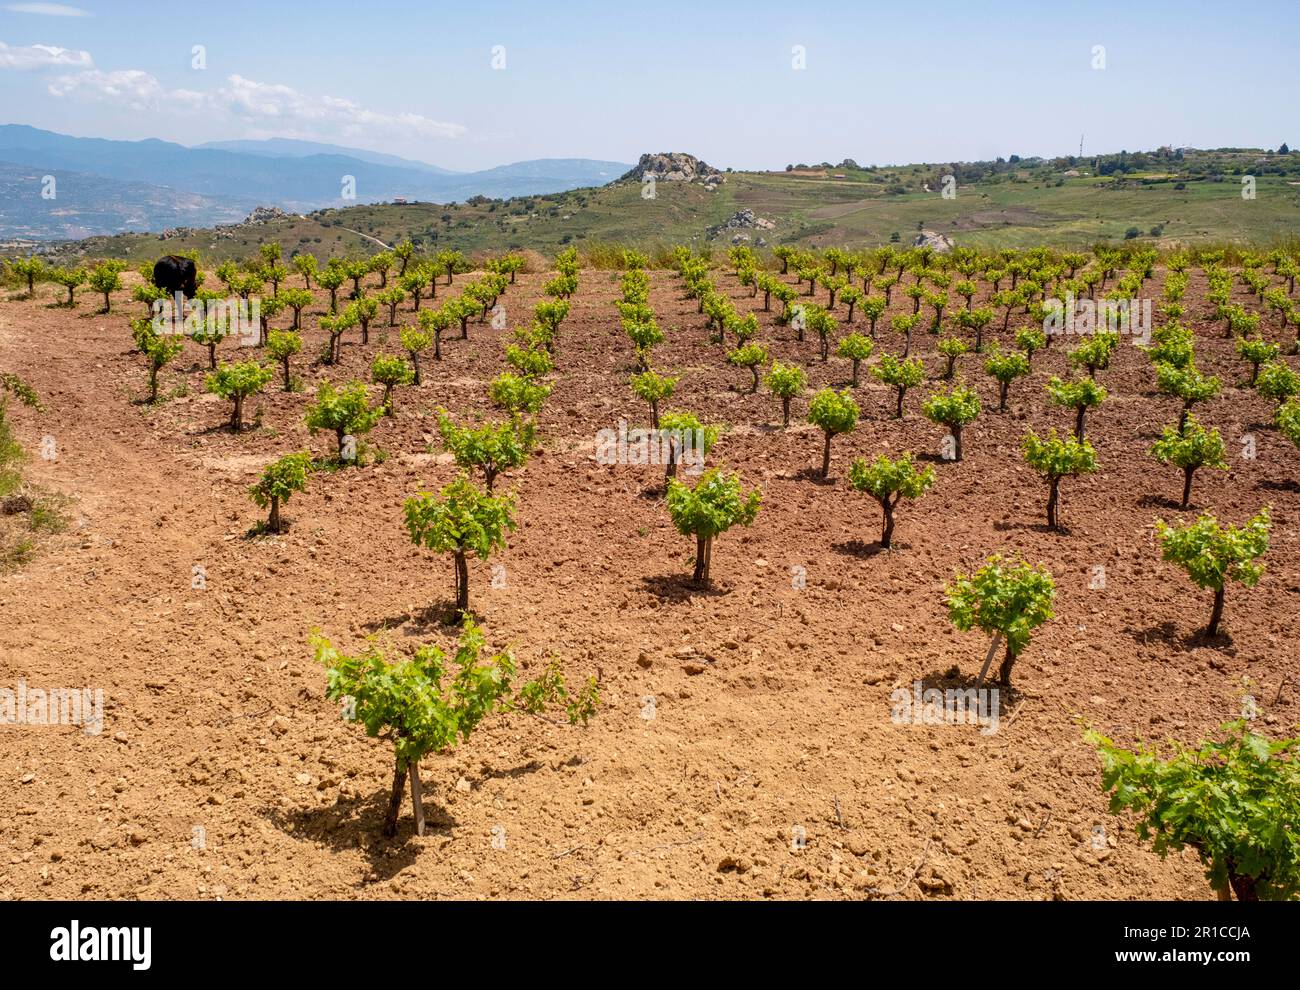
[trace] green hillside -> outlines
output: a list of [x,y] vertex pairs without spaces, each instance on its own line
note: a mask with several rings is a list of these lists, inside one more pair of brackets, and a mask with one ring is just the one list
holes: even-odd
[[[932,230],[974,247],[1085,246],[1101,241],[1136,239],[1161,247],[1212,240],[1270,244],[1293,236],[1300,227],[1300,153],[1281,154],[1259,150],[1165,151],[1076,158],[860,168],[851,163],[792,166],[784,172],[732,172],[713,191],[698,183],[659,181],[650,199],[635,180],[562,193],[495,200],[479,197],[462,204],[379,204],[327,210],[265,224],[194,231],[166,240],[141,234],[89,239],[70,248],[77,253],[135,258],[194,247],[213,260],[248,255],[260,241],[276,237],[288,252],[309,251],[320,256],[366,252],[408,238],[425,251],[451,247],[469,253],[531,248],[548,255],[569,243],[587,249],[610,242],[642,246],[709,243],[709,230],[745,208],[776,225],[772,229],[725,230],[711,239],[724,246],[735,234],[806,247],[909,243],[920,229]],[[1255,198],[1243,198],[1243,176],[1253,176]],[[944,195],[946,176],[951,176],[951,198]]]

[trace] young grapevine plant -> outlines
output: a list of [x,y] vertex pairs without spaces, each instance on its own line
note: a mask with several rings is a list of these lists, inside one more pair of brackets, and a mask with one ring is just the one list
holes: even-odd
[[851,385],[856,388],[859,384],[860,378],[859,372],[861,363],[869,358],[874,350],[874,343],[871,338],[855,332],[848,334],[840,339],[837,348],[838,357],[850,359],[852,371],[851,378]]
[[1265,364],[1276,359],[1280,355],[1281,347],[1269,341],[1259,338],[1243,338],[1238,339],[1236,346],[1238,355],[1251,366],[1251,371],[1247,386],[1254,387],[1256,383],[1261,365]]
[[1086,414],[1089,409],[1099,407],[1108,395],[1107,390],[1091,378],[1066,381],[1054,376],[1046,383],[1045,388],[1052,402],[1058,405],[1074,409],[1076,413],[1075,436],[1078,441],[1084,442],[1086,434]]
[[706,456],[714,447],[722,432],[720,425],[707,425],[694,414],[686,411],[667,411],[660,418],[660,437],[667,450],[667,458],[665,474],[665,483],[677,477],[679,464],[683,462],[687,463],[688,469],[702,469]]
[[1251,732],[1245,719],[1224,724],[1222,742],[1202,741],[1195,746],[1176,745],[1167,760],[1152,746],[1129,751],[1093,730],[1084,737],[1098,752],[1102,767],[1102,790],[1110,794],[1110,812],[1137,814],[1136,834],[1162,856],[1188,848],[1196,851],[1208,881],[1221,900],[1293,900],[1300,895],[1300,838],[1294,823],[1300,820],[1300,739],[1271,740]]
[[159,374],[165,366],[182,353],[184,346],[183,338],[175,335],[163,335],[152,333],[141,336],[138,340],[148,363],[149,404],[157,402],[159,385]]
[[860,412],[848,389],[838,393],[828,387],[815,394],[809,405],[808,421],[821,429],[824,435],[823,456],[819,476],[824,479],[828,478],[831,454],[831,441],[835,435],[851,432],[855,429]]
[[111,311],[111,293],[122,289],[121,273],[126,269],[126,264],[120,260],[111,259],[100,262],[87,274],[87,282],[90,288],[103,295],[104,305],[102,312],[106,314]]
[[710,581],[711,550],[715,537],[736,525],[749,526],[756,517],[762,499],[758,489],[745,493],[738,475],[724,473],[715,468],[704,472],[695,486],[691,487],[673,478],[668,482],[667,505],[674,525],[681,534],[696,538],[696,554],[693,581],[706,586]]
[[936,346],[939,353],[947,359],[945,370],[943,376],[944,380],[951,380],[954,375],[957,358],[969,352],[971,348],[962,338],[954,336],[945,336],[940,338]]
[[886,311],[888,305],[886,299],[880,296],[867,296],[862,303],[863,314],[867,317],[869,325],[869,334],[874,340],[876,333],[876,326],[879,319]]
[[421,355],[435,344],[435,336],[421,326],[408,326],[401,329],[399,336],[400,345],[407,353],[411,362],[413,384],[418,387],[422,384],[421,365]]
[[882,507],[884,518],[880,546],[890,550],[895,526],[894,510],[903,498],[917,499],[932,487],[935,479],[933,468],[928,467],[917,471],[910,452],[893,461],[882,454],[871,464],[861,457],[850,464],[849,483],[852,488],[876,499]]
[[453,456],[457,465],[466,470],[477,468],[482,471],[486,488],[490,493],[500,472],[524,465],[533,447],[535,436],[535,425],[516,416],[504,423],[487,423],[477,427],[463,427],[456,424],[445,410],[439,410],[438,429],[446,448]]
[[1268,549],[1271,524],[1269,512],[1266,507],[1241,527],[1221,526],[1212,514],[1203,514],[1196,522],[1180,527],[1171,527],[1162,520],[1156,520],[1156,534],[1162,548],[1162,559],[1176,564],[1185,570],[1196,585],[1213,590],[1214,600],[1210,619],[1204,631],[1206,638],[1217,635],[1223,611],[1227,584],[1235,580],[1247,587],[1255,586],[1265,566],[1256,562]]
[[897,315],[892,318],[891,325],[893,331],[904,335],[904,346],[902,354],[903,359],[909,358],[913,332],[922,317],[915,313],[910,315]]
[[10,271],[17,277],[26,283],[27,288],[26,297],[33,298],[35,283],[49,277],[49,271],[43,259],[34,257],[14,259],[10,265]]
[[803,369],[794,364],[784,365],[774,360],[764,378],[764,382],[773,395],[782,401],[782,427],[788,427],[790,422],[790,410],[792,399],[801,395],[804,391],[806,377]]
[[437,499],[429,493],[420,493],[406,500],[404,507],[406,527],[412,542],[435,552],[451,552],[454,558],[456,609],[463,616],[469,611],[468,557],[472,555],[486,562],[493,551],[505,548],[506,533],[516,528],[513,517],[514,501],[512,496],[497,496],[480,492],[463,473],[458,479],[443,489]]
[[397,413],[394,392],[396,386],[413,384],[414,378],[413,370],[406,360],[399,356],[390,356],[381,352],[376,355],[372,362],[371,371],[373,381],[385,388],[380,404],[387,416],[393,416]]
[[290,361],[292,356],[300,352],[302,348],[302,341],[299,334],[291,330],[273,330],[268,336],[266,345],[268,357],[281,365],[283,376],[283,390],[287,392],[294,388],[290,370]]
[[985,371],[999,383],[999,396],[998,413],[1007,412],[1007,401],[1010,385],[1016,378],[1028,375],[1030,368],[1029,359],[1022,354],[1014,352],[1003,353],[995,348],[985,362]]
[[1010,687],[1012,669],[1016,660],[1029,643],[1033,630],[1052,618],[1055,586],[1049,570],[1042,565],[1032,566],[1023,561],[1007,561],[997,554],[972,575],[959,574],[946,590],[950,619],[961,632],[976,628],[994,637],[979,678],[980,687],[1000,641],[1005,640],[1005,653],[999,669],[999,683],[1004,687]]
[[280,511],[283,504],[287,504],[293,494],[305,491],[308,477],[315,469],[311,453],[306,450],[282,456],[267,466],[258,480],[249,490],[250,496],[258,507],[269,510],[269,517],[264,530],[271,533],[281,533],[285,527]]
[[375,644],[357,656],[343,655],[319,634],[311,639],[316,660],[326,668],[328,699],[345,702],[347,718],[362,725],[369,737],[387,739],[394,749],[394,772],[383,832],[386,837],[396,836],[401,805],[409,774],[416,835],[424,833],[423,797],[419,763],[428,754],[443,754],[467,741],[485,717],[517,710],[536,715],[555,703],[565,706],[570,723],[586,723],[595,713],[599,700],[595,678],[590,678],[582,690],[570,698],[557,665],[549,666],[541,677],[512,692],[517,663],[508,651],[484,660],[484,637],[478,626],[466,618],[454,659],[449,659],[439,646],[426,643],[409,654],[395,654]]
[[896,394],[895,418],[902,418],[905,395],[908,390],[921,384],[925,374],[923,361],[919,358],[907,358],[901,359],[889,353],[882,355],[880,362],[871,368],[871,372],[878,380],[895,388]]
[[1097,332],[1067,355],[1071,363],[1086,368],[1090,378],[1096,380],[1098,371],[1108,369],[1118,344],[1118,334],[1110,332]]
[[530,377],[503,372],[489,384],[489,397],[495,406],[504,410],[512,416],[526,414],[537,415],[552,391],[553,386],[537,381]]
[[670,398],[680,378],[662,375],[652,370],[632,375],[630,383],[633,393],[650,405],[652,429],[659,429],[659,411],[661,404]]
[[539,378],[548,374],[554,369],[554,362],[547,348],[536,343],[520,345],[512,344],[506,346],[505,354],[507,362],[521,374],[533,378]]
[[1049,493],[1046,511],[1048,528],[1055,530],[1059,528],[1059,483],[1063,478],[1092,473],[1098,469],[1094,447],[1086,440],[1080,441],[1071,435],[1061,439],[1054,427],[1046,438],[1041,438],[1031,430],[1027,433],[1022,442],[1022,448],[1026,462],[1044,477],[1049,487]]
[[1225,444],[1218,430],[1213,428],[1205,429],[1194,416],[1189,416],[1180,428],[1166,427],[1161,438],[1151,447],[1151,454],[1163,464],[1175,466],[1183,471],[1184,483],[1180,508],[1185,510],[1189,507],[1194,473],[1198,468],[1208,467],[1226,470]]
[[1296,447],[1300,447],[1300,402],[1292,400],[1279,407],[1275,415],[1275,420],[1280,432]]
[[76,306],[75,295],[77,289],[89,280],[90,274],[86,269],[78,267],[73,268],[63,267],[57,267],[50,270],[48,274],[49,280],[54,282],[66,289],[68,295],[64,305],[71,308]]
[[274,376],[274,367],[260,365],[256,360],[251,359],[241,362],[224,364],[216,371],[206,376],[205,390],[232,402],[230,425],[232,431],[238,433],[242,428],[244,402],[249,396],[259,393]]
[[946,458],[960,463],[963,450],[962,442],[964,429],[979,416],[982,408],[978,393],[959,383],[946,392],[940,391],[931,396],[923,403],[922,410],[924,416],[933,422],[948,428],[952,438],[951,455]]
[[354,380],[339,388],[326,380],[319,384],[315,401],[307,407],[305,421],[310,431],[329,430],[336,434],[338,460],[342,463],[356,459],[356,452],[346,444],[349,437],[355,439],[374,428],[382,417],[385,409],[370,406],[366,386],[363,382]]
[[297,331],[301,330],[301,319],[303,310],[314,302],[311,292],[306,289],[298,288],[289,288],[280,293],[279,298],[284,306],[292,310],[294,315],[294,321],[291,329]]
[[311,281],[316,275],[318,268],[318,262],[315,256],[310,254],[299,254],[293,257],[292,262],[295,271],[304,278],[304,291],[310,292],[311,286]]
[[1219,378],[1204,376],[1190,363],[1184,367],[1178,367],[1171,364],[1159,363],[1156,365],[1158,389],[1162,393],[1176,398],[1182,401],[1179,422],[1179,429],[1183,429],[1195,403],[1208,400],[1218,393],[1220,386]]
[[1257,393],[1279,404],[1283,404],[1300,394],[1300,376],[1281,360],[1274,360],[1262,365],[1256,378],[1255,387]]
[[768,361],[768,352],[764,345],[757,343],[748,343],[730,352],[727,357],[728,363],[738,367],[746,368],[751,372],[752,382],[748,393],[753,394],[757,392],[759,385],[759,368]]

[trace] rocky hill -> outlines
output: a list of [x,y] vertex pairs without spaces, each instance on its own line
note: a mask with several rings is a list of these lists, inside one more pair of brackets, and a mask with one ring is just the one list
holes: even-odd
[[620,177],[620,181],[628,180],[643,181],[647,177],[652,177],[656,181],[700,181],[706,184],[717,184],[725,180],[725,174],[694,156],[683,152],[655,153],[642,154],[636,166]]

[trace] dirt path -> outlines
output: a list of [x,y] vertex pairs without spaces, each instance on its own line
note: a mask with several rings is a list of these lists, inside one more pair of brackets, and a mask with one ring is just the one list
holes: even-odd
[[361,232],[351,228],[340,227],[336,229],[341,229],[353,233],[367,241],[377,246],[382,250],[392,250],[392,246],[373,236]]

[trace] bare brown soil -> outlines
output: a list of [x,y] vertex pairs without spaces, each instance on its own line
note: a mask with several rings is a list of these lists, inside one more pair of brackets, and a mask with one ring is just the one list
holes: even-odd
[[[396,331],[348,335],[341,369],[312,364],[323,335],[313,330],[295,368],[307,392],[269,392],[250,401],[243,435],[227,431],[227,405],[201,391],[206,355],[194,344],[164,376],[165,402],[144,407],[145,372],[127,334],[128,294],[104,317],[88,293],[77,309],[50,308],[50,287],[35,301],[0,301],[0,365],[28,379],[50,410],[10,409],[25,446],[55,435],[60,457],[27,465],[31,479],[72,498],[73,526],[21,572],[0,579],[0,685],[102,688],[107,722],[97,737],[73,727],[0,726],[0,896],[7,898],[1209,898],[1209,889],[1190,853],[1161,861],[1106,811],[1095,756],[1080,738],[1085,723],[1121,740],[1200,737],[1239,713],[1245,677],[1259,703],[1261,731],[1287,734],[1300,718],[1300,662],[1296,655],[1298,452],[1270,427],[1267,403],[1235,385],[1244,370],[1207,312],[1199,273],[1189,293],[1201,367],[1227,386],[1198,415],[1224,432],[1233,469],[1199,472],[1193,502],[1236,524],[1270,503],[1275,527],[1261,584],[1229,590],[1224,637],[1199,640],[1211,599],[1158,557],[1152,519],[1179,517],[1180,478],[1145,452],[1176,409],[1155,394],[1147,358],[1128,345],[1102,378],[1112,396],[1089,420],[1102,471],[1062,485],[1064,534],[1043,528],[1046,489],[1018,454],[1024,429],[1070,428],[1070,413],[1047,405],[1041,384],[1067,368],[1059,339],[1011,389],[1011,412],[996,415],[996,388],[972,355],[959,368],[981,392],[986,412],[966,432],[962,464],[937,460],[941,431],[918,414],[928,382],[892,420],[892,395],[864,373],[857,432],[835,439],[829,484],[806,476],[820,462],[820,434],[803,424],[782,432],[777,401],[736,391],[749,372],[728,367],[671,272],[652,272],[652,301],[668,334],[655,363],[683,377],[672,405],[731,426],[712,457],[763,488],[764,506],[752,528],[724,533],[713,550],[711,591],[688,585],[693,544],[673,530],[657,489],[662,468],[598,466],[592,445],[597,430],[649,418],[627,387],[632,351],[616,320],[617,275],[587,270],[559,340],[555,392],[540,419],[541,450],[503,483],[518,490],[520,524],[503,556],[505,587],[492,589],[488,565],[471,565],[471,600],[494,647],[510,646],[533,669],[557,655],[572,679],[600,672],[603,708],[586,730],[518,715],[490,720],[465,748],[424,765],[430,832],[416,838],[407,806],[396,841],[379,836],[392,754],[339,716],[306,642],[313,627],[350,649],[372,633],[402,644],[453,639],[439,618],[452,596],[452,563],[412,547],[401,524],[402,499],[455,477],[436,445],[435,408],[490,415],[483,386],[503,368],[501,330],[472,323],[469,342],[448,341],[421,388],[400,390],[400,412],[369,437],[388,454],[383,464],[319,474],[284,510],[293,526],[281,537],[250,536],[262,515],[245,493],[263,463],[297,448],[332,454],[333,436],[307,434],[302,413],[318,380],[366,376],[376,350],[396,351]],[[984,637],[954,632],[941,599],[946,581],[999,549],[1049,564],[1058,582],[1056,612],[1019,662],[998,730],[892,724],[890,694],[897,685],[968,683],[984,658]],[[932,495],[900,506],[894,551],[878,553],[879,507],[843,482],[851,458],[904,449],[931,456],[939,478]],[[780,359],[804,362],[813,386],[848,381],[848,361],[818,362],[816,347],[762,314],[763,337]],[[512,326],[526,321],[546,276],[528,275],[504,297]],[[718,275],[744,312],[756,305],[730,275]],[[917,335],[932,373],[942,369],[930,336]],[[1257,436],[1257,459],[1236,457],[1243,433]],[[1106,567],[1105,589],[1089,590],[1095,566]],[[206,590],[192,588],[193,567],[205,570]]]

